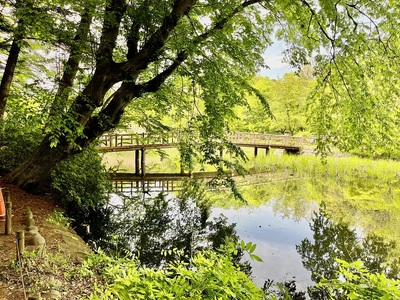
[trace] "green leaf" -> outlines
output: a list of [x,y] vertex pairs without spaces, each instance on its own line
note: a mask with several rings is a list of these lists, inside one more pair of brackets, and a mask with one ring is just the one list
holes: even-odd
[[255,250],[257,245],[256,244],[252,244],[252,245],[249,250],[249,253],[253,253]]
[[254,254],[251,254],[249,255],[251,259],[259,262],[263,262],[263,260],[258,256]]

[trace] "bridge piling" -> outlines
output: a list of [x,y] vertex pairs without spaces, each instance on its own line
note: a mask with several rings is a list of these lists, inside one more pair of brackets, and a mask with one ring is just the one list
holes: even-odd
[[135,175],[139,175],[140,171],[139,160],[140,162],[140,154],[138,149],[136,149],[135,152],[134,157],[135,155],[135,166],[134,171],[135,169]]
[[140,149],[141,153],[141,176],[145,176],[145,149],[143,148]]

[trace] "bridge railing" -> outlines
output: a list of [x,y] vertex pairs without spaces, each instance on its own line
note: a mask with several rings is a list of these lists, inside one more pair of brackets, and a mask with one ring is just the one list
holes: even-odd
[[237,132],[230,135],[230,141],[236,144],[262,145],[269,146],[273,146],[296,147],[301,147],[303,144],[303,137],[295,137],[287,135],[277,135],[265,134],[253,133],[241,132]]
[[103,135],[99,140],[100,144],[98,145],[101,147],[121,147],[128,146],[145,145],[143,146],[150,145],[157,145],[174,144],[178,144],[180,140],[180,135],[172,133],[164,134],[159,134],[137,133],[132,133],[130,134],[111,134]]
[[[111,134],[103,135],[100,139],[100,148],[115,147],[144,146],[159,145],[175,145],[179,144],[181,137],[179,132],[171,132],[164,134],[132,133],[130,134]],[[230,133],[228,139],[233,143],[239,145],[260,145],[276,147],[295,147],[300,148],[303,144],[303,137],[295,137],[287,135],[277,135],[253,133],[241,132]]]

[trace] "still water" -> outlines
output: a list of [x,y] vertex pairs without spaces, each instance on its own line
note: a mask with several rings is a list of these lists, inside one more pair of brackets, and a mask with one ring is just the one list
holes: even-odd
[[256,254],[262,258],[264,262],[251,261],[253,280],[257,285],[262,286],[265,280],[270,279],[279,282],[295,280],[298,288],[304,290],[323,276],[327,278],[334,276],[336,269],[335,259],[339,258],[349,261],[363,260],[373,272],[384,272],[394,278],[399,278],[398,259],[400,253],[397,243],[400,238],[400,195],[398,183],[378,186],[377,181],[353,180],[351,184],[338,183],[334,180],[323,179],[319,180],[298,180],[245,187],[240,190],[249,203],[248,205],[233,200],[225,201],[226,195],[214,194],[217,203],[212,212],[213,216],[224,214],[229,222],[236,223],[236,230],[243,241],[257,243]]
[[[264,262],[251,261],[246,254],[242,259],[250,262],[253,281],[261,288],[267,279],[276,282],[295,281],[298,290],[305,290],[319,281],[320,277],[331,278],[336,276],[337,266],[335,259],[339,258],[348,261],[363,260],[368,269],[374,272],[383,272],[392,278],[398,278],[400,273],[399,264],[400,251],[396,243],[400,238],[400,187],[398,182],[380,185],[376,181],[354,180],[345,183],[325,178],[309,180],[290,180],[239,188],[247,202],[240,201],[232,197],[229,192],[207,192],[205,197],[212,200],[213,205],[208,218],[208,222],[221,215],[226,217],[225,227],[235,223],[233,235],[237,235],[239,240],[257,244],[256,253]],[[121,213],[114,219],[115,225],[110,226],[110,219],[106,223],[111,232],[106,235],[123,238],[114,240],[113,249],[117,251],[127,246],[133,248],[139,253],[142,263],[156,267],[162,265],[164,257],[160,256],[161,250],[179,248],[191,253],[204,246],[208,236],[203,232],[215,230],[216,227],[204,227],[206,223],[201,209],[195,205],[196,195],[172,193],[161,195],[157,193],[148,192],[140,197],[132,198],[113,197],[111,205],[113,210],[120,206]]]
[[[257,285],[262,286],[267,279],[272,279],[276,281],[281,282],[288,280],[295,280],[298,286],[304,289],[312,283],[311,280],[310,272],[303,267],[301,257],[296,250],[296,245],[300,243],[304,238],[312,239],[313,234],[309,226],[309,220],[305,219],[294,220],[286,217],[281,213],[274,211],[273,204],[275,200],[271,200],[268,204],[264,204],[257,207],[245,207],[234,209],[213,208],[212,212],[212,216],[225,215],[230,223],[236,223],[236,230],[240,238],[246,242],[251,242],[257,244],[256,253],[264,262],[250,261],[252,268],[253,280]],[[245,255],[244,259],[249,259]]]

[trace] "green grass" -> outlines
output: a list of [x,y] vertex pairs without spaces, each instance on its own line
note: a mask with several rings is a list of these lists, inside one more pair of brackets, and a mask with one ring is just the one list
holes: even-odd
[[400,162],[389,160],[377,160],[355,157],[328,157],[325,163],[319,157],[302,155],[284,155],[280,156],[272,155],[262,157],[258,157],[249,161],[246,166],[250,171],[258,173],[263,172],[273,172],[286,171],[297,174],[302,174],[311,177],[327,177],[336,178],[347,181],[351,181],[356,178],[373,179],[382,182],[392,183],[400,181]]
[[[179,161],[180,157],[177,149],[166,149],[161,156],[156,150],[152,150],[146,151],[145,157],[146,163],[146,172],[162,172],[166,173],[179,172],[180,170]],[[103,160],[105,163],[107,168],[114,170],[118,170],[118,172],[135,172],[135,151],[128,151],[126,152],[105,153],[103,156]]]

